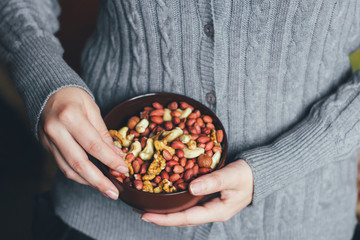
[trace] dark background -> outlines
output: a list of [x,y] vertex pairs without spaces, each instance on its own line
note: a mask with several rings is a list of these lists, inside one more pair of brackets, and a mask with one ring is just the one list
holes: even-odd
[[[33,213],[33,208],[35,197],[40,194],[47,191],[51,188],[52,180],[57,170],[55,162],[50,155],[45,152],[39,144],[33,137],[27,121],[23,103],[14,86],[7,74],[4,65],[0,65],[0,235],[0,239],[9,240],[17,240],[28,239],[30,232]],[[65,50],[64,57],[68,64],[80,74],[80,55],[86,41],[95,29],[98,7],[98,2],[95,0],[79,0],[73,1],[63,0],[59,0],[62,8],[62,12],[59,18],[60,22],[60,30],[57,34]]]

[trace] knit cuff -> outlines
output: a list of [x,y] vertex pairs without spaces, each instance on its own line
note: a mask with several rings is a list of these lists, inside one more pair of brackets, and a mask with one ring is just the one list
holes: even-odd
[[37,128],[41,113],[47,101],[52,94],[65,87],[72,86],[80,87],[89,93],[94,98],[90,90],[84,82],[66,63],[62,57],[62,49],[58,43],[52,38],[43,36],[28,38],[22,42],[17,51],[12,53],[11,56],[8,67],[10,75],[15,82],[16,86],[24,101],[32,129],[36,138],[38,138],[38,128]]
[[236,155],[236,159],[244,159],[250,166],[253,172],[254,180],[254,191],[252,204],[255,205],[273,192],[299,179],[307,174],[309,169],[314,170],[323,166],[326,161],[332,159],[336,154],[335,142],[331,135],[330,131],[325,124],[315,117],[305,120],[296,127],[279,138],[273,143],[269,145],[260,147],[242,152]]

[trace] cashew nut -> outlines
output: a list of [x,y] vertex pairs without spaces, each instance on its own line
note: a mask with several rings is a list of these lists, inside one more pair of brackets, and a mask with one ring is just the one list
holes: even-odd
[[183,134],[183,130],[181,128],[177,127],[176,128],[170,131],[166,131],[162,134],[165,136],[164,139],[166,138],[166,140],[168,143],[171,142]]
[[145,131],[149,124],[149,121],[146,119],[142,119],[136,126],[136,130],[138,133],[142,133],[145,132]]
[[114,145],[118,147],[120,149],[122,149],[121,143],[118,141],[114,141]]
[[128,154],[133,153],[133,154],[136,158],[139,154],[141,150],[141,143],[138,141],[134,141],[131,145],[131,147],[128,153]]
[[192,109],[191,108],[187,108],[182,112],[182,116],[181,114],[180,119],[182,119],[186,118],[192,113]]
[[164,110],[163,120],[166,121],[171,121],[172,120],[171,111],[170,109],[166,108]]
[[184,143],[185,144],[186,144],[192,139],[191,135],[187,134],[184,134],[180,136],[180,141]]
[[214,169],[219,162],[221,157],[221,155],[220,151],[217,151],[217,153],[216,151],[212,157],[212,162],[211,169]]
[[109,132],[111,136],[123,146],[126,147],[130,146],[132,139],[131,140],[127,139],[127,136],[126,136],[128,129],[128,127],[124,127],[119,130],[120,131],[110,130]]
[[139,156],[142,160],[149,160],[153,157],[154,151],[153,139],[149,138],[148,138],[146,142],[146,146],[144,148],[141,152]]
[[203,148],[198,148],[198,147],[192,150],[186,147],[183,149],[184,153],[184,157],[190,159],[195,158],[205,153],[205,149]]

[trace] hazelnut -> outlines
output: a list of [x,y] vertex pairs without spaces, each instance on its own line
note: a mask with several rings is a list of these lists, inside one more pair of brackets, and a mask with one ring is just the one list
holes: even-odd
[[139,117],[135,116],[134,116],[130,118],[127,125],[129,129],[134,129],[137,124],[139,123],[140,119]]
[[197,162],[199,166],[199,167],[204,168],[202,167],[206,168],[210,168],[212,164],[212,158],[206,154],[202,154],[198,157]]

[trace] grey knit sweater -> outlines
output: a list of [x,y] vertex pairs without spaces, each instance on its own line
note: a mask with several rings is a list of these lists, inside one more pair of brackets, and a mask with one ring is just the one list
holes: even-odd
[[141,221],[139,215],[123,202],[107,199],[93,189],[58,176],[55,182],[54,197],[56,212],[66,223],[96,239],[337,239],[350,239],[356,222],[355,213],[356,200],[357,148],[360,144],[360,72],[351,73],[348,55],[360,45],[360,0],[253,0],[249,1],[189,0],[102,0],[97,29],[88,42],[82,57],[83,72],[81,78],[62,60],[62,47],[53,35],[58,29],[57,16],[60,10],[56,2],[48,0],[0,0],[0,54],[25,102],[30,120],[35,133],[42,108],[51,94],[66,86],[79,86],[93,95],[104,113],[123,100],[143,93],[164,91],[185,94],[205,104],[215,112],[225,126],[229,140],[229,161],[244,158],[250,165],[254,174],[254,202],[226,222],[206,224],[194,227],[160,227]]

